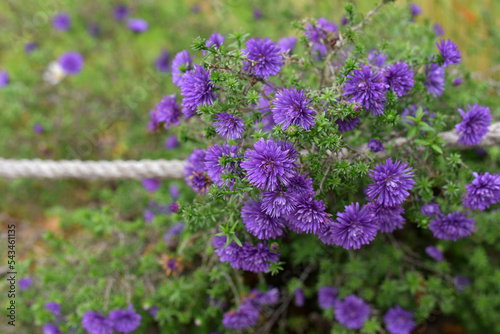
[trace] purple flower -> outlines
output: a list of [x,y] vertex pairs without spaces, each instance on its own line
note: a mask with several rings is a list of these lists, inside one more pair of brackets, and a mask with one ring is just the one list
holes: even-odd
[[443,67],[454,64],[457,64],[461,62],[461,55],[457,45],[449,39],[446,42],[443,38],[440,43],[436,43],[437,46],[441,54],[443,61]]
[[453,80],[453,84],[454,86],[458,86],[462,83],[462,79],[458,77]]
[[25,53],[27,54],[31,54],[34,50],[38,48],[38,43],[36,42],[30,42],[25,45]]
[[335,306],[335,319],[342,325],[350,329],[361,329],[368,318],[371,312],[370,306],[362,299],[354,295],[350,295],[345,297],[343,301],[338,301]]
[[439,239],[444,239],[456,241],[458,239],[470,236],[474,230],[475,226],[475,220],[472,218],[467,218],[467,214],[462,214],[457,211],[446,215],[442,214],[432,220],[429,225],[429,229],[433,232],[434,236]]
[[428,246],[427,248],[426,246],[425,252],[433,259],[438,262],[444,261],[443,260],[444,258],[443,253],[440,249],[434,246]]
[[384,149],[383,145],[381,141],[377,139],[370,139],[367,146],[369,150],[373,153],[378,153],[376,152],[384,151]]
[[[210,48],[215,47],[213,48],[217,49],[223,44],[225,40],[225,36],[220,34],[217,32],[215,32],[207,39],[206,43],[206,47]],[[203,56],[207,55],[206,54],[206,50],[202,50]]]
[[182,52],[177,53],[172,62],[172,80],[175,85],[179,87],[183,81],[184,74],[192,69],[192,63],[194,59],[194,54],[192,58],[187,50],[180,51]]
[[176,135],[172,135],[168,136],[165,142],[165,148],[169,150],[175,149],[175,148],[179,147],[180,143]]
[[59,13],[53,17],[52,22],[54,28],[59,31],[63,32],[67,31],[70,28],[71,24],[71,19],[68,13]]
[[296,173],[290,180],[287,191],[289,193],[297,198],[308,197],[314,193],[313,184],[313,180],[305,175],[301,175]]
[[316,24],[308,23],[305,28],[306,29],[305,34],[309,41],[316,43],[321,43],[323,39],[325,39],[327,33],[334,33],[338,31],[338,28],[336,24],[322,17],[317,20]]
[[416,16],[421,14],[422,13],[422,9],[420,7],[417,3],[411,3],[410,8],[410,12],[412,16]]
[[469,278],[465,276],[458,275],[453,278],[453,282],[456,288],[460,293],[464,291],[464,289],[470,285],[471,283],[471,282]]
[[421,208],[420,211],[423,215],[430,218],[435,216],[441,214],[440,207],[440,205],[434,202],[429,202],[431,203],[424,203]]
[[1,70],[0,73],[0,88],[2,88],[6,86],[9,82],[10,80],[8,72],[4,70]]
[[500,202],[500,174],[490,174],[489,172],[481,173],[474,172],[473,174],[475,178],[472,183],[465,186],[467,192],[464,197],[462,202],[465,207],[475,210],[479,209],[482,211],[491,206],[489,205],[495,204]]
[[472,106],[468,105],[468,109],[466,113],[461,109],[458,110],[463,120],[455,126],[457,132],[459,135],[458,142],[465,145],[475,145],[479,144],[488,131],[488,127],[492,122],[490,110],[488,107],[476,104]]
[[409,196],[409,192],[415,183],[413,179],[414,173],[411,168],[408,168],[408,163],[404,163],[397,160],[397,158],[394,163],[391,157],[386,160],[385,164],[379,163],[374,169],[370,170],[369,176],[370,175],[373,183],[368,186],[367,193],[368,197],[373,201],[384,206],[395,206],[403,203],[404,200]]
[[180,210],[180,206],[178,202],[173,202],[170,206],[169,208],[171,212],[176,213]]
[[375,49],[374,49],[370,51],[368,55],[368,59],[369,63],[375,66],[379,67],[383,67],[388,56],[387,54],[379,51]]
[[87,30],[90,36],[94,37],[98,37],[100,33],[100,26],[98,23],[94,22],[90,22],[87,26]]
[[71,51],[70,51],[63,54],[59,57],[58,61],[60,65],[67,75],[75,75],[80,73],[82,69],[84,64],[84,60],[81,54],[77,52]]
[[328,231],[324,233],[330,236],[330,240],[334,243],[341,246],[346,249],[359,249],[361,245],[368,244],[374,239],[377,233],[378,226],[369,207],[365,205],[360,208],[359,203],[352,203],[349,205],[345,206],[345,212],[337,212],[337,222],[328,225]]
[[370,205],[370,210],[373,215],[373,221],[377,224],[379,228],[382,233],[391,233],[397,229],[401,229],[407,220],[401,215],[406,212],[401,206],[388,206],[379,205],[372,203]]
[[243,249],[239,246],[233,241],[226,246],[227,238],[226,236],[215,236],[213,240],[213,245],[215,252],[219,257],[221,262],[229,262],[233,268],[239,269],[240,268],[239,264]]
[[340,133],[341,132],[345,132],[350,131],[356,128],[361,122],[359,117],[347,117],[343,120],[339,118],[334,122],[338,125]]
[[415,327],[416,327],[416,323],[413,319],[413,313],[405,310],[398,305],[388,310],[384,317],[384,322],[386,328],[390,334],[410,334]]
[[142,317],[132,308],[132,304],[129,304],[128,310],[116,309],[118,310],[113,310],[109,312],[109,318],[113,323],[113,327],[116,332],[121,333],[129,333],[133,332],[140,326]]
[[315,110],[310,107],[311,100],[306,95],[304,90],[299,91],[295,88],[291,88],[287,89],[282,89],[277,93],[273,102],[274,107],[272,109],[274,121],[283,126],[283,130],[286,130],[289,126],[294,125],[308,130],[310,127],[314,127]]
[[349,23],[349,19],[348,21],[347,17],[343,16],[341,19],[341,25],[345,26],[346,25]]
[[413,70],[409,67],[407,63],[400,61],[399,62],[391,65],[385,72],[386,82],[395,93],[399,97],[405,96],[414,86],[414,75]]
[[434,63],[430,63],[427,67],[425,71],[426,75],[426,80],[423,84],[427,87],[428,95],[432,95],[436,98],[442,95],[444,91],[445,81],[445,75],[444,68]]
[[412,117],[416,117],[419,108],[421,107],[422,108],[423,118],[422,116],[422,121],[427,121],[428,118],[434,118],[435,114],[434,113],[430,113],[426,107],[419,105],[410,105],[409,107],[405,108],[401,115],[403,121],[409,124],[414,124],[413,120],[408,118],[408,116]]
[[143,212],[143,218],[147,223],[151,223],[156,215],[156,214],[153,210],[149,209],[145,209]]
[[154,64],[157,71],[163,73],[167,73],[170,71],[171,67],[170,58],[170,54],[167,50],[163,49],[160,54],[155,60]]
[[42,125],[38,123],[35,123],[33,127],[33,131],[38,134],[40,134],[44,132],[44,129]]
[[113,321],[107,318],[99,312],[93,311],[86,311],[82,319],[82,327],[90,334],[113,334]]
[[299,288],[296,288],[294,291],[294,302],[297,307],[303,307],[305,303],[305,295],[303,289]]
[[161,182],[161,180],[160,179],[150,178],[146,178],[142,180],[142,184],[146,191],[151,192],[155,192],[159,189]]
[[262,18],[262,13],[259,9],[255,8],[254,10],[253,8],[253,15],[254,19],[259,20]]
[[214,121],[212,124],[215,129],[216,133],[220,135],[226,139],[239,139],[244,131],[245,127],[242,118],[231,113],[223,112],[224,113],[219,113],[215,115]]
[[261,78],[268,78],[269,76],[273,76],[279,73],[282,65],[283,65],[282,57],[280,48],[267,36],[264,40],[257,38],[251,38],[246,43],[247,48],[242,50],[243,54],[247,55],[247,61],[244,61],[244,70],[249,72],[255,76]]
[[278,47],[280,48],[281,52],[287,55],[289,55],[294,52],[293,51],[295,47],[297,41],[297,37],[292,36],[288,36],[283,38],[278,41]]
[[44,324],[42,328],[42,334],[62,334],[62,333],[59,328],[55,324],[49,323],[45,324]]
[[195,191],[200,194],[204,194],[210,187],[212,183],[210,178],[207,173],[205,165],[205,152],[200,149],[194,149],[192,153],[188,158],[188,162],[185,167],[185,178],[188,185]]
[[297,151],[293,148],[292,144],[272,139],[265,140],[262,138],[255,143],[253,149],[248,149],[245,155],[246,161],[242,162],[241,166],[247,174],[249,182],[260,189],[272,191],[276,190],[279,184],[287,187],[292,177],[295,176],[295,169],[297,165],[294,161],[298,155]]
[[284,233],[284,228],[285,226],[283,218],[274,218],[265,212],[261,201],[256,201],[252,199],[244,204],[241,210],[241,215],[243,223],[250,233],[260,239],[271,239],[282,237]]
[[386,100],[386,96],[385,95],[389,86],[385,82],[381,72],[377,73],[373,73],[371,68],[367,65],[363,65],[362,69],[355,69],[352,74],[348,75],[346,84],[344,86],[345,91],[342,95],[349,96],[351,102],[357,102],[364,106],[367,110],[372,112],[375,116],[383,114]]
[[32,279],[29,277],[24,277],[19,280],[18,284],[21,291],[24,291],[32,285],[33,283]]
[[113,10],[113,15],[116,21],[123,21],[128,17],[129,13],[128,7],[124,5],[116,5]]
[[256,273],[268,271],[271,263],[276,263],[279,259],[279,253],[272,252],[266,245],[262,243],[258,243],[256,247],[253,246],[247,242],[245,242],[239,255],[239,260],[238,262],[240,269]]
[[270,288],[267,292],[262,292],[256,289],[253,289],[251,293],[254,297],[253,302],[260,306],[265,305],[272,305],[277,303],[279,299],[279,290],[276,288]]
[[186,119],[192,117],[195,113],[198,106],[212,105],[216,98],[216,97],[213,91],[214,86],[213,85],[210,78],[210,73],[200,65],[194,65],[193,70],[189,71],[184,74],[182,82],[180,83],[181,93],[183,97],[182,103],[183,105],[183,112]]
[[318,303],[320,307],[320,308],[325,309],[333,308],[338,300],[337,298],[339,292],[338,288],[331,286],[322,286],[318,291]]
[[179,198],[181,194],[179,188],[177,184],[172,184],[169,188],[169,192],[171,197],[174,201]]
[[153,305],[153,306],[147,309],[147,311],[151,316],[155,318],[159,310],[159,307],[155,305]]
[[286,216],[292,213],[296,209],[297,201],[297,194],[289,190],[287,191],[280,191],[280,190],[265,192],[261,194],[262,200],[262,210],[268,215],[275,218],[282,216]]
[[[226,142],[221,146],[218,144],[207,149],[205,160],[205,168],[211,180],[220,187],[227,186],[232,189],[235,181],[234,177],[230,180],[226,178],[226,174],[233,174],[237,172],[237,165],[241,158],[240,154],[238,152],[239,146],[230,145]],[[239,160],[235,161],[224,162],[225,159]]]
[[164,236],[164,240],[167,241],[171,240],[173,237],[178,235],[184,230],[185,224],[184,222],[180,222],[173,225],[170,228]]
[[53,302],[49,302],[45,304],[46,311],[47,310],[56,316],[57,316],[61,314],[61,306],[59,303]]
[[251,302],[247,302],[240,305],[237,310],[234,310],[224,313],[222,322],[225,327],[229,329],[242,329],[253,326],[257,323],[259,316],[259,308]]
[[132,32],[137,33],[142,33],[148,30],[149,26],[148,22],[143,19],[137,18],[132,18],[127,20],[127,26]]
[[436,36],[440,37],[440,36],[444,35],[444,30],[442,26],[439,24],[437,23],[433,25],[433,29]]
[[180,125],[182,113],[180,108],[176,100],[176,94],[167,95],[163,97],[159,104],[156,105],[155,111],[154,122],[158,123],[164,122],[164,128],[167,129],[171,128],[171,127]]
[[323,61],[321,60],[325,59],[327,52],[328,51],[326,46],[324,44],[318,43],[314,43],[311,49],[311,54],[314,60],[319,61]]
[[324,230],[326,226],[326,220],[327,214],[325,211],[325,205],[323,201],[319,200],[313,200],[313,196],[307,197],[304,196],[298,200],[295,210],[290,218],[292,218],[290,223],[294,225],[292,230],[304,233],[310,233],[317,234]]

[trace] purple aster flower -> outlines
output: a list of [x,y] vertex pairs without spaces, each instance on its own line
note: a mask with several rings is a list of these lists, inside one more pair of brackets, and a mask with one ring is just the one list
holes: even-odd
[[198,193],[203,194],[209,189],[212,183],[210,178],[207,173],[205,165],[205,152],[200,149],[194,149],[192,153],[188,158],[188,162],[185,167],[185,178],[187,183],[192,189]]
[[416,117],[419,107],[420,109],[421,106],[423,115],[422,120],[426,122],[429,118],[435,118],[435,113],[429,111],[426,107],[419,105],[410,105],[409,107],[405,108],[401,115],[403,121],[409,124],[414,124],[414,122],[412,119],[408,118],[408,116],[412,117]]
[[277,303],[279,299],[279,290],[276,288],[270,288],[268,291],[264,292],[260,291],[256,289],[253,289],[251,293],[254,296],[253,301],[255,303],[259,306],[266,305],[272,305]]
[[219,257],[221,262],[229,262],[233,268],[240,269],[240,264],[239,266],[241,256],[243,252],[243,248],[239,246],[233,241],[226,246],[227,238],[226,236],[215,236],[213,240],[213,245],[215,252]]
[[411,168],[408,168],[408,163],[404,163],[396,159],[394,163],[391,157],[386,160],[385,164],[379,163],[374,169],[370,170],[369,176],[370,175],[373,183],[368,186],[367,194],[370,199],[376,203],[385,206],[395,206],[401,204],[409,196],[409,192],[415,183],[413,179],[414,173]]
[[59,13],[53,17],[52,22],[54,28],[59,31],[63,32],[67,31],[70,28],[71,24],[71,19],[68,13]]
[[297,198],[308,197],[314,194],[313,184],[313,180],[305,175],[301,175],[296,173],[290,180],[287,191],[291,196],[295,196]]
[[10,80],[8,72],[4,70],[1,70],[0,73],[0,88],[2,88],[6,86],[9,82]]
[[386,311],[388,312],[384,316],[384,322],[386,328],[390,334],[410,334],[415,327],[416,327],[416,323],[413,319],[413,312],[407,311],[398,305]]
[[335,306],[335,319],[342,325],[350,329],[361,329],[368,318],[371,312],[370,306],[362,299],[354,295],[350,295],[345,297],[343,301],[338,301]]
[[462,82],[463,80],[460,78],[458,77],[453,80],[453,85],[455,86],[459,86]]
[[347,75],[347,81],[344,87],[345,91],[342,95],[350,97],[351,102],[357,102],[364,106],[367,110],[372,112],[375,116],[383,114],[386,100],[386,96],[385,95],[389,86],[385,82],[382,73],[373,73],[371,68],[367,65],[363,65],[362,69],[354,69],[353,74]]
[[434,63],[430,63],[427,67],[425,71],[426,75],[426,80],[423,84],[427,87],[428,95],[432,95],[436,98],[442,95],[444,91],[445,81],[445,75],[444,68]]
[[449,39],[446,42],[443,38],[440,43],[436,43],[437,46],[441,54],[443,61],[443,67],[454,64],[457,64],[461,62],[461,55],[457,45]]
[[24,277],[19,280],[18,284],[21,291],[24,291],[30,287],[33,283],[32,279],[29,277]]
[[170,54],[167,50],[163,49],[158,57],[155,59],[154,64],[157,71],[163,73],[167,73],[170,71],[171,67],[170,58]]
[[59,57],[58,62],[59,64],[67,75],[75,75],[80,73],[82,69],[84,64],[84,60],[81,54],[77,52],[71,51],[70,51],[63,54]]
[[295,176],[295,169],[297,166],[295,160],[298,155],[297,151],[293,148],[292,144],[286,142],[276,141],[272,139],[265,140],[263,138],[255,143],[253,149],[248,149],[245,155],[246,161],[242,162],[241,166],[247,174],[249,182],[260,189],[272,191],[276,190],[280,182],[284,187],[289,185],[291,178]]
[[184,74],[192,69],[192,63],[194,59],[194,54],[192,58],[187,50],[184,50],[178,53],[177,53],[172,62],[172,80],[175,85],[179,87],[183,80]]
[[47,310],[56,316],[57,316],[61,314],[61,306],[59,303],[53,302],[49,302],[45,304],[46,311]]
[[420,211],[423,215],[430,218],[435,216],[441,214],[440,207],[440,205],[434,202],[429,202],[431,203],[424,203],[421,208]]
[[349,23],[349,19],[348,21],[347,17],[343,16],[341,19],[341,25],[345,26],[346,25]]
[[278,74],[283,64],[281,50],[268,36],[264,40],[257,38],[251,38],[246,43],[247,48],[242,50],[242,53],[246,55],[248,61],[244,61],[244,70],[249,72],[257,77],[264,78]]
[[245,127],[242,118],[232,113],[222,112],[224,113],[219,113],[215,115],[214,122],[211,124],[214,126],[216,133],[220,135],[226,139],[239,139],[244,131]]
[[94,37],[98,37],[100,33],[101,29],[99,24],[95,22],[90,22],[87,26],[87,30],[90,36]]
[[123,21],[128,17],[129,13],[128,7],[124,5],[116,5],[113,10],[113,15],[116,21]]
[[197,148],[195,149],[194,149],[191,155],[187,159],[189,164],[191,164],[187,166],[189,167],[196,170],[206,170],[205,167],[205,154],[204,150]]
[[159,310],[159,307],[155,305],[153,305],[153,306],[147,309],[147,312],[154,318],[155,318]]
[[175,149],[175,148],[179,147],[180,143],[176,135],[172,135],[168,136],[165,142],[165,148],[169,150]]
[[181,117],[182,115],[181,110],[176,100],[176,94],[167,95],[163,97],[159,104],[156,105],[156,122],[164,122],[165,129],[169,129],[171,127],[180,125],[181,121]]
[[409,67],[407,63],[400,61],[399,62],[391,65],[385,72],[386,82],[395,93],[399,97],[405,96],[414,86],[414,75],[413,70]]
[[129,333],[133,332],[140,326],[141,322],[142,316],[133,309],[132,304],[129,304],[128,310],[116,309],[118,310],[113,310],[109,312],[109,318],[113,323],[113,327],[116,332],[121,333]]
[[320,307],[320,308],[325,309],[333,308],[338,300],[337,298],[339,292],[338,288],[331,286],[322,286],[318,291],[318,303]]
[[55,324],[49,323],[45,324],[44,324],[42,328],[42,334],[62,334],[62,333],[59,328]]
[[192,117],[195,113],[198,106],[212,105],[216,98],[216,97],[213,91],[214,87],[211,81],[209,72],[200,65],[194,65],[193,70],[189,71],[184,74],[182,82],[180,83],[181,93],[183,97],[182,103],[183,105],[183,112],[186,119]]
[[[217,32],[215,32],[207,39],[206,43],[206,47],[210,48],[215,47],[213,48],[217,49],[223,44],[225,40],[225,36]],[[206,50],[202,50],[203,56],[207,55],[206,54]]]
[[254,10],[253,8],[253,15],[254,19],[259,20],[262,18],[262,13],[259,9],[255,8]]
[[82,319],[82,327],[90,334],[113,334],[114,330],[113,329],[113,321],[107,318],[102,314],[98,312],[94,311],[86,311]]
[[27,54],[31,54],[34,50],[38,48],[38,43],[36,42],[30,42],[25,45],[25,53]]
[[410,12],[412,16],[416,16],[421,14],[422,13],[422,9],[420,7],[417,3],[411,3],[410,8]]
[[433,28],[435,35],[439,37],[444,35],[444,30],[442,26],[439,24],[437,23],[433,25]]
[[161,182],[161,180],[160,179],[152,178],[146,178],[142,180],[142,184],[145,189],[149,192],[155,192],[159,189]]
[[311,50],[311,54],[314,60],[319,61],[323,61],[321,60],[325,59],[328,49],[327,51],[327,47],[323,44],[319,43],[315,43],[312,47]]
[[[205,160],[205,168],[211,180],[220,187],[227,186],[231,189],[234,187],[235,177],[230,180],[225,177],[226,173],[231,174],[237,173],[237,165],[241,158],[240,154],[238,152],[239,146],[230,145],[226,142],[221,146],[217,144],[207,149]],[[222,158],[231,159],[237,159],[238,161],[234,161],[224,162]]]
[[400,206],[390,206],[388,207],[371,203],[370,206],[370,210],[373,215],[373,221],[377,224],[379,228],[382,233],[391,233],[397,229],[401,229],[406,221],[402,215],[406,211]]
[[147,223],[151,223],[156,215],[156,214],[153,210],[149,209],[145,209],[143,212],[143,218]]
[[239,265],[242,270],[244,270],[256,273],[263,272],[263,273],[268,271],[271,264],[277,262],[279,259],[279,253],[274,252],[270,251],[266,244],[258,243],[256,247],[253,246],[247,242],[245,242],[239,255]]
[[334,122],[338,125],[340,133],[341,132],[345,132],[350,131],[356,128],[361,122],[359,117],[347,117],[343,120],[339,118]]
[[305,197],[298,199],[295,210],[290,218],[291,218],[292,229],[297,232],[319,234],[326,228],[327,213],[325,211],[325,203],[321,200],[313,200],[313,196]]
[[137,18],[132,18],[127,20],[127,26],[132,32],[137,33],[142,33],[148,30],[149,26],[148,22],[143,19]]
[[465,145],[475,145],[479,144],[488,131],[488,128],[492,120],[490,110],[488,107],[475,104],[471,107],[469,104],[467,112],[465,112],[461,109],[457,109],[461,115],[463,120],[455,126],[457,132],[459,135],[458,142]]
[[173,237],[178,235],[184,230],[185,224],[184,222],[180,222],[173,225],[170,228],[164,236],[164,240],[167,241],[171,240]]
[[346,249],[359,249],[361,245],[368,244],[375,238],[378,228],[379,228],[369,207],[365,205],[360,208],[359,203],[352,203],[349,205],[345,206],[345,212],[337,212],[337,222],[327,225],[328,230],[324,233],[330,236],[330,240]]
[[308,130],[310,127],[314,127],[315,110],[310,107],[311,100],[306,95],[304,90],[298,90],[295,88],[291,88],[287,89],[282,89],[277,93],[273,102],[274,107],[272,109],[274,120],[276,123],[282,125],[285,131],[289,126],[294,125]]
[[289,187],[288,191],[280,191],[280,190],[265,192],[261,194],[262,200],[262,210],[268,215],[272,217],[277,217],[286,216],[292,213],[296,209],[297,201],[298,197],[296,192],[291,191]]
[[297,307],[303,307],[305,303],[305,295],[303,289],[299,288],[296,288],[294,291],[294,302]]
[[33,131],[38,134],[40,134],[44,132],[44,129],[42,125],[38,123],[35,123],[33,127]]
[[468,277],[459,275],[458,275],[453,278],[453,282],[456,288],[460,293],[464,291],[465,288],[471,285],[471,281]]
[[316,43],[322,43],[322,40],[326,38],[327,33],[334,33],[338,31],[337,25],[333,22],[326,19],[322,17],[317,20],[316,24],[308,23],[305,28],[306,29],[305,34],[309,41]]
[[383,67],[388,57],[388,55],[375,49],[374,49],[370,51],[368,55],[368,59],[369,63],[375,66],[379,67]]
[[489,172],[481,173],[474,172],[473,174],[475,178],[472,183],[465,186],[467,192],[464,197],[462,202],[465,207],[475,210],[479,209],[482,211],[488,208],[493,204],[500,203],[500,174],[490,174]]
[[241,210],[241,215],[243,223],[249,232],[250,233],[260,239],[271,239],[283,237],[285,224],[283,218],[274,218],[266,213],[263,207],[262,201],[256,201],[252,199],[244,204]]
[[458,239],[470,236],[474,230],[475,226],[475,220],[472,218],[467,218],[467,214],[462,214],[457,211],[446,215],[442,214],[432,220],[429,225],[429,229],[433,232],[434,236],[439,239],[444,239],[456,241]]
[[281,52],[287,55],[289,55],[294,52],[293,51],[295,47],[297,41],[297,37],[292,36],[288,36],[283,38],[278,41],[278,47],[280,48]]
[[377,139],[370,139],[367,146],[369,150],[373,153],[378,153],[376,152],[384,151],[384,149],[383,145],[381,141]]
[[181,194],[179,188],[177,184],[172,184],[169,188],[169,192],[171,197],[174,201],[179,198]]
[[433,259],[438,262],[444,261],[443,260],[444,258],[443,253],[440,249],[434,246],[428,246],[427,248],[426,246],[425,252]]
[[257,323],[259,316],[259,308],[251,302],[247,302],[240,305],[237,310],[234,310],[224,313],[222,322],[225,327],[229,329],[242,329],[253,326]]
[[178,202],[173,202],[170,206],[169,208],[172,213],[176,213],[180,210],[180,206]]

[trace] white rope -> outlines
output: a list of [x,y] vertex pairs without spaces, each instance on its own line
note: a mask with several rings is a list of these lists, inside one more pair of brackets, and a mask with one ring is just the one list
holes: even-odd
[[[131,160],[97,161],[63,160],[58,161],[37,159],[31,160],[16,160],[0,158],[0,176],[7,178],[29,178],[62,179],[72,178],[81,179],[138,179],[150,178],[173,179],[182,179],[184,176],[184,168],[185,162],[178,160],[143,160],[135,161]],[[500,144],[500,122],[490,125],[490,130],[480,143],[480,146],[491,146]],[[441,137],[448,142],[448,146],[462,149],[467,147],[458,143],[458,135],[454,129],[451,131],[440,133]],[[407,143],[408,139],[402,137],[394,139],[393,143],[395,147],[400,147]],[[367,147],[364,144],[358,151],[366,151]],[[341,152],[340,156],[348,152]]]

